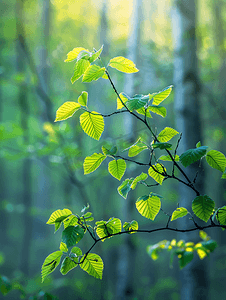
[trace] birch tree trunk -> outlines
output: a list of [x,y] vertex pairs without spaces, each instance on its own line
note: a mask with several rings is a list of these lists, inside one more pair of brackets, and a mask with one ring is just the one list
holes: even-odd
[[[197,142],[202,140],[202,131],[200,118],[199,99],[199,79],[196,53],[197,49],[196,30],[196,18],[197,2],[194,0],[180,0],[176,1],[172,12],[173,32],[175,48],[174,73],[175,95],[175,109],[177,130],[183,133],[178,151],[182,153],[189,149],[194,148]],[[208,299],[208,281],[205,263],[194,259],[192,263],[188,264],[179,274],[181,286],[181,299],[186,300],[195,300]],[[190,209],[192,201],[196,196],[192,190],[184,186],[180,185],[179,191],[180,199],[179,205]],[[202,195],[203,192],[204,175],[201,168],[199,172],[195,185]],[[198,165],[194,164],[185,169],[188,176],[193,182]],[[178,235],[180,239],[196,241],[198,237],[197,233],[191,234]],[[192,226],[192,221],[187,218],[183,218],[179,226],[183,228],[188,228]]]

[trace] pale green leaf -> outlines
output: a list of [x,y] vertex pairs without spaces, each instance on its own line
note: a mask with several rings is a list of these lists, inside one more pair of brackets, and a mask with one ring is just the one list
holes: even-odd
[[96,228],[96,232],[98,236],[98,237],[102,239],[102,243],[106,238],[108,238],[112,237],[108,235],[110,235],[118,233],[121,231],[121,220],[117,218],[111,218],[107,221],[100,221],[96,222],[97,227]]
[[99,50],[94,52],[95,53],[92,53],[91,57],[89,59],[90,63],[94,62],[101,54],[103,49],[103,44],[102,46]]
[[149,106],[145,111],[145,108],[143,107],[140,108],[135,111],[138,112],[138,113],[147,117],[152,118],[150,111],[150,110]]
[[99,66],[95,65],[90,65],[86,70],[83,76],[83,77],[82,81],[85,82],[90,82],[94,80],[96,81],[97,80],[104,75],[105,71],[105,67],[101,68]]
[[167,111],[165,107],[160,106],[156,106],[152,105],[153,106],[149,106],[148,109],[152,112],[157,114],[165,118],[167,114]]
[[158,163],[154,165],[149,168],[148,173],[150,177],[151,177],[157,182],[158,182],[161,186],[164,179],[164,175],[160,175],[165,172],[166,172],[166,170],[164,166]]
[[79,53],[84,50],[86,51],[90,51],[82,47],[78,47],[76,48],[75,48],[67,54],[67,59],[63,61],[66,62],[70,62],[76,59]]
[[151,104],[156,105],[157,105],[157,106],[170,95],[173,86],[170,86],[166,88],[160,92],[156,94],[152,95],[150,95],[150,98],[153,98],[153,103]]
[[[119,98],[117,98],[117,110],[120,109],[124,108],[125,107],[122,103],[123,102],[125,105],[126,103],[130,97],[124,93],[120,93],[120,95],[119,93],[120,99]],[[121,99],[122,101],[122,102],[119,100]]]
[[133,145],[135,146],[131,146],[129,149],[128,155],[129,157],[133,157],[137,155],[143,151],[144,150],[149,148],[145,145],[141,146],[141,147],[137,145]]
[[76,216],[72,215],[70,215],[70,216],[63,220],[64,225],[64,229],[68,227],[69,226],[73,226],[78,225],[78,218]]
[[90,66],[90,62],[89,61],[85,59],[80,59],[82,60],[77,61],[74,68],[74,73],[71,79],[71,82],[72,84],[76,81],[85,73],[86,69]]
[[116,146],[112,147],[110,150],[108,149],[104,146],[102,146],[102,150],[103,154],[107,155],[112,156],[116,154],[118,149],[117,148]]
[[180,207],[176,209],[173,213],[171,219],[171,221],[173,221],[177,219],[185,216],[185,214],[186,216],[188,212],[186,208]]
[[209,196],[205,195],[203,196],[198,196],[193,200],[192,205],[192,209],[195,215],[202,220],[206,222],[208,221],[214,210],[215,203]]
[[46,224],[54,224],[56,222],[61,222],[69,216],[73,214],[72,213],[69,209],[65,209],[61,210],[59,209],[52,213],[49,219]]
[[185,152],[181,155],[180,156],[180,162],[184,165],[182,166],[186,167],[200,159],[206,154],[207,146],[201,146],[199,147],[194,149],[190,149]]
[[82,250],[78,247],[74,247],[71,249],[71,253],[72,253],[77,257],[82,256]]
[[147,95],[136,95],[134,96],[127,101],[126,104],[127,107],[130,111],[137,110],[145,106],[149,100],[149,96]]
[[215,150],[210,150],[206,155],[206,160],[207,162],[211,167],[216,169],[222,172],[224,172],[226,165],[226,159],[224,155],[224,154],[219,151]]
[[154,220],[156,216],[159,212],[161,207],[161,202],[159,198],[159,197],[151,195],[147,196],[146,195],[138,198],[138,199],[136,202],[136,207],[139,213],[144,217],[149,219]]
[[78,99],[78,103],[83,106],[87,106],[88,97],[88,93],[85,91],[83,91],[81,95],[80,95]]
[[159,143],[160,142],[167,142],[171,139],[176,135],[180,133],[179,132],[172,128],[168,127],[167,127],[161,131],[158,136]]
[[132,73],[140,71],[136,68],[136,67],[134,63],[130,60],[121,56],[117,57],[116,57],[110,60],[109,65],[110,66],[113,68],[117,69],[119,71],[126,73]]
[[201,142],[200,141],[196,144],[196,148],[199,148],[201,146]]
[[62,242],[60,244],[60,250],[64,252],[68,252],[68,249],[66,244]]
[[62,275],[65,275],[71,270],[78,266],[78,259],[76,258],[69,257],[65,257],[61,265],[61,267],[60,271]]
[[105,159],[106,157],[107,156],[100,153],[95,153],[85,158],[83,166],[84,170],[84,174],[88,174],[96,170]]
[[128,179],[124,180],[120,186],[118,188],[118,190],[117,188],[119,194],[125,199],[126,199],[128,194],[131,189],[131,186],[133,182],[133,178]]
[[[127,222],[124,223],[123,227],[125,231],[129,231],[138,230],[138,222],[134,220],[129,223]],[[130,232],[132,233],[128,233],[131,234],[136,232]]]
[[54,271],[59,264],[63,253],[62,251],[57,251],[52,253],[51,253],[45,260],[42,266],[41,274],[42,276],[42,282],[43,282],[47,275]]
[[[165,156],[163,155],[159,157],[159,160],[166,161],[172,161],[171,157],[169,155]],[[175,161],[179,161],[179,157],[177,154],[175,157],[173,156],[175,160]]]
[[97,140],[99,140],[104,130],[104,120],[102,116],[98,113],[94,111],[92,113],[88,112],[86,112],[81,115],[80,116],[80,123],[82,128],[87,135]]
[[108,166],[108,170],[111,175],[120,181],[125,172],[126,168],[126,163],[123,159],[119,159],[117,160],[113,160],[109,162]]
[[146,180],[148,176],[147,174],[142,172],[142,173],[133,180],[131,187],[133,190],[135,189],[138,182]]
[[76,244],[83,238],[84,234],[84,230],[78,225],[74,226],[68,226],[62,233],[62,242],[66,244],[68,248],[69,247],[74,246]]
[[54,122],[65,120],[72,116],[76,111],[80,109],[81,105],[79,103],[75,102],[67,101],[69,102],[65,102],[62,106],[61,105],[58,109],[56,113],[56,118]]
[[[102,279],[102,275],[104,266],[102,259],[97,254],[89,253],[88,253],[87,257],[86,254],[82,257],[81,261],[84,263],[80,264],[80,267],[90,275],[96,278],[101,279]],[[84,258],[84,262],[83,260]]]

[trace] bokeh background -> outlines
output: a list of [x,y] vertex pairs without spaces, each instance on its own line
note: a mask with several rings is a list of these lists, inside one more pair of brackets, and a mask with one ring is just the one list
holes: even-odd
[[[220,0],[160,0],[85,0],[81,1],[47,0],[2,0],[0,4],[0,61],[0,210],[0,299],[84,299],[88,300],[141,299],[225,299],[226,261],[225,233],[218,228],[206,231],[220,245],[213,254],[201,261],[197,258],[194,263],[180,271],[176,257],[170,268],[170,255],[166,252],[155,262],[147,255],[146,247],[164,239],[182,238],[186,241],[199,241],[198,232],[178,236],[173,232],[162,232],[115,237],[97,245],[94,252],[101,256],[105,264],[102,282],[77,268],[62,277],[58,269],[41,284],[41,265],[47,256],[58,249],[61,236],[60,232],[54,234],[54,227],[45,224],[51,213],[57,209],[69,208],[77,214],[88,202],[96,220],[107,220],[111,217],[119,217],[123,221],[138,220],[140,228],[151,229],[165,225],[168,217],[161,212],[154,222],[142,218],[136,210],[134,203],[142,193],[155,192],[163,195],[162,207],[169,215],[180,204],[191,210],[191,202],[196,196],[188,190],[180,188],[177,182],[166,180],[161,187],[154,187],[150,190],[141,185],[125,200],[116,192],[120,183],[107,173],[107,161],[94,173],[84,176],[82,165],[85,157],[101,150],[102,144],[116,145],[122,150],[133,143],[141,135],[150,142],[150,136],[143,126],[124,114],[105,119],[106,129],[99,142],[87,137],[80,127],[77,113],[67,121],[54,123],[56,109],[66,101],[75,101],[84,89],[89,92],[89,109],[104,113],[110,113],[116,109],[116,96],[108,81],[104,79],[89,83],[76,82],[72,85],[70,81],[74,63],[64,63],[67,53],[78,46],[90,49],[103,47],[102,60],[106,65],[111,57],[122,55],[133,60],[140,71],[133,75],[125,75],[113,69],[109,71],[119,92],[123,91],[130,95],[157,92],[170,85],[174,85],[173,93],[164,102],[168,117],[154,116],[149,123],[158,132],[168,125],[183,133],[179,150],[184,151],[195,146],[198,141],[212,149],[216,149],[225,153],[226,87],[226,0]],[[203,162],[198,167],[197,185],[216,202],[217,207],[224,206],[226,198],[225,184],[219,171],[213,170]],[[127,163],[127,172],[123,178],[134,177],[147,169],[135,166]],[[84,238],[80,245],[84,253],[90,246],[91,240]],[[191,221],[187,221],[173,226],[192,226]],[[192,168],[187,170],[192,179],[197,169]],[[140,161],[148,159],[147,154],[143,153],[138,156]]]

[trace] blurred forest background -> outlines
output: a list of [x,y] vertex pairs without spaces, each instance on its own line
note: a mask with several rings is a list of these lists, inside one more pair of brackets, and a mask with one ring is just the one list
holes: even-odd
[[[117,115],[105,120],[106,129],[99,142],[88,137],[81,129],[77,115],[66,121],[54,123],[56,109],[66,101],[76,101],[83,90],[89,91],[89,109],[102,113],[113,112],[116,108],[116,96],[108,81],[103,79],[88,84],[78,81],[72,85],[70,81],[74,63],[63,63],[68,52],[79,46],[89,49],[98,49],[104,44],[102,60],[107,64],[111,57],[124,56],[133,60],[141,72],[125,75],[112,69],[110,73],[119,92],[123,91],[130,95],[158,92],[171,84],[175,85],[174,92],[164,103],[168,113],[166,119],[155,115],[150,124],[159,131],[168,126],[184,133],[179,150],[184,151],[195,146],[198,141],[225,154],[226,112],[225,102],[226,88],[226,0],[220,0],[160,0],[80,0],[2,0],[0,4],[1,17],[0,22],[0,138],[1,142],[0,157],[0,276],[0,299],[17,299],[22,296],[26,299],[84,299],[88,300],[141,299],[225,299],[226,263],[225,234],[219,228],[206,231],[220,245],[213,254],[201,261],[197,260],[180,272],[176,258],[171,269],[169,254],[163,255],[154,263],[146,252],[146,247],[161,240],[171,238],[199,241],[198,232],[182,235],[164,231],[149,235],[142,234],[116,237],[97,245],[93,252],[101,256],[105,264],[102,282],[77,268],[62,277],[58,269],[41,284],[40,272],[42,263],[47,256],[58,249],[61,236],[59,232],[54,235],[54,227],[45,224],[53,210],[68,208],[77,214],[88,202],[96,220],[107,220],[111,217],[118,217],[125,221],[138,220],[141,229],[149,229],[166,225],[167,217],[162,213],[157,216],[155,223],[141,217],[135,209],[135,200],[148,190],[141,185],[125,200],[116,192],[120,183],[108,174],[106,162],[94,173],[84,176],[82,166],[85,157],[99,151],[104,142],[118,146],[120,150],[133,143],[139,135],[148,136],[143,127],[128,116]],[[203,163],[198,181],[200,188],[214,200],[220,208],[226,201],[225,181],[221,180],[219,171],[208,168]],[[180,189],[177,183],[167,180],[162,187],[155,187],[150,190],[164,196],[163,207],[170,215],[180,201],[187,201],[183,205],[189,209],[195,196]],[[126,178],[139,175],[144,169],[127,164]],[[84,239],[80,246],[84,252],[90,247],[90,240]],[[147,157],[142,153],[139,157],[140,161]]]

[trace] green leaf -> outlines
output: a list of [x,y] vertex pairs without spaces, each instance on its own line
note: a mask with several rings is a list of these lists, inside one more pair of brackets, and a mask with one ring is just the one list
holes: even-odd
[[82,128],[87,135],[97,140],[99,140],[104,130],[104,120],[102,116],[98,113],[94,111],[92,113],[88,112],[86,112],[81,115],[80,116],[80,123]]
[[87,51],[88,51],[88,50],[82,47],[79,47],[75,48],[67,54],[67,59],[63,61],[66,62],[70,62],[76,59],[79,53],[84,50]]
[[197,148],[201,147],[201,142],[200,141],[196,144],[196,148]]
[[102,47],[97,51],[95,51],[89,59],[90,63],[94,62],[101,54],[103,49],[103,44]]
[[159,198],[159,197],[151,195],[147,196],[146,195],[138,198],[138,199],[136,202],[136,207],[139,213],[144,217],[149,219],[154,220],[156,216],[159,212],[161,207],[161,202]]
[[78,99],[78,103],[83,106],[87,106],[88,97],[88,93],[85,91],[83,91],[81,95],[80,95]]
[[226,179],[226,169],[225,169],[222,175],[221,179]]
[[146,180],[148,176],[147,174],[142,172],[142,173],[133,180],[131,187],[133,190],[135,189],[138,182]]
[[136,67],[134,63],[130,60],[121,56],[117,57],[116,57],[110,60],[109,65],[110,66],[113,68],[117,69],[119,71],[126,73],[132,73],[140,71],[136,68]]
[[61,105],[58,109],[56,113],[56,118],[54,122],[65,120],[73,116],[73,115],[76,111],[80,109],[81,105],[79,103],[75,102],[67,101],[69,102],[65,102],[62,106]]
[[224,206],[222,207],[217,210],[216,217],[220,225],[226,225],[226,206]]
[[[123,227],[125,231],[129,231],[138,230],[138,222],[134,220],[129,223],[127,222],[124,223]],[[131,234],[135,232],[130,232],[132,233],[128,233]]]
[[88,174],[96,170],[105,159],[106,157],[107,156],[100,153],[95,153],[85,158],[83,166],[84,170],[84,174]]
[[164,176],[158,173],[162,173],[167,171],[166,170],[164,166],[158,163],[154,165],[153,165],[148,169],[148,173],[150,177],[151,177],[157,182],[158,182],[161,186],[164,179]]
[[193,252],[190,252],[184,251],[183,254],[180,254],[179,261],[180,270],[181,269],[183,269],[188,263],[192,261],[193,257],[194,257]]
[[112,156],[116,154],[118,149],[117,148],[116,146],[112,147],[110,150],[108,149],[104,146],[102,146],[102,151],[104,155],[108,155]]
[[55,224],[55,232],[59,229],[62,222],[63,221],[69,216],[73,214],[72,213],[69,209],[65,209],[61,210],[59,209],[52,213],[49,219],[46,224]]
[[85,73],[86,69],[90,66],[90,62],[89,61],[85,59],[80,59],[82,60],[77,61],[75,65],[74,72],[73,77],[72,75],[71,82],[72,84],[76,81]]
[[[165,156],[163,155],[159,157],[159,160],[168,161],[172,161],[171,157],[169,155]],[[177,155],[174,157],[175,161],[179,161],[179,156]]]
[[64,225],[64,229],[68,227],[69,226],[73,226],[78,225],[78,218],[73,215],[70,215],[70,216],[63,220]]
[[152,105],[147,108],[154,113],[155,113],[165,118],[167,114],[167,112],[166,108],[161,106],[156,106]]
[[219,151],[215,150],[210,150],[206,155],[206,160],[207,162],[211,167],[216,169],[222,172],[224,172],[226,165],[226,159],[224,155],[224,154]]
[[205,195],[203,196],[198,196],[193,200],[192,205],[192,209],[195,215],[202,220],[206,222],[207,222],[212,214],[214,209],[215,203],[209,196]]
[[88,210],[90,206],[89,205],[88,203],[87,205],[86,205],[82,208],[81,212],[84,214],[86,210]]
[[132,145],[129,149],[128,155],[129,157],[133,157],[137,155],[143,151],[144,150],[149,148],[145,145],[140,147],[141,146],[135,145],[133,147]]
[[108,238],[112,237],[108,235],[119,233],[121,230],[121,220],[117,218],[110,218],[107,222],[105,221],[100,221],[96,222],[97,227],[96,228],[96,232],[100,239],[101,237],[102,241],[102,242],[107,238]]
[[171,219],[171,221],[173,221],[177,219],[185,216],[185,214],[186,216],[188,212],[186,208],[180,207],[176,209],[173,213]]
[[153,102],[152,105],[157,105],[157,106],[170,95],[173,86],[172,85],[168,87],[167,87],[160,92],[156,94],[152,95],[150,95],[150,98],[153,98]]
[[51,253],[45,260],[42,266],[42,270],[41,272],[42,278],[42,282],[43,282],[47,275],[54,271],[59,264],[63,253],[62,251],[58,251]]
[[157,143],[153,143],[151,146],[155,149],[158,148],[162,150],[165,149],[171,149],[172,145],[173,144],[168,143],[156,142]]
[[78,260],[77,258],[65,257],[61,265],[61,267],[60,271],[62,275],[65,275],[71,270],[78,266]]
[[158,242],[157,244],[148,246],[147,248],[147,252],[148,254],[154,261],[158,259],[159,256],[159,252],[163,251],[162,250],[167,248],[170,243],[169,241],[165,240]]
[[161,131],[158,136],[159,143],[160,142],[167,142],[171,139],[176,135],[180,133],[179,132],[172,128],[168,127],[167,127]]
[[131,111],[136,110],[145,106],[149,100],[149,96],[147,95],[136,95],[132,98],[128,99],[128,101],[126,103],[127,108]]
[[146,112],[144,107],[142,107],[136,110],[137,112],[138,113],[142,115],[146,115],[146,117],[152,118],[150,111],[150,110],[149,106],[146,110]]
[[119,194],[125,199],[126,199],[128,194],[131,189],[131,186],[133,182],[133,178],[129,179],[127,179],[122,182],[122,183],[118,188],[118,190],[117,188]]
[[190,149],[185,152],[181,155],[180,156],[180,162],[184,165],[182,166],[186,167],[200,159],[206,154],[207,146],[201,146],[199,147],[194,149]]
[[64,242],[67,246],[68,247],[74,246],[75,245],[83,238],[84,234],[84,230],[78,225],[74,226],[68,226],[62,233],[62,242]]
[[124,174],[126,169],[126,163],[123,159],[119,159],[117,160],[113,160],[109,162],[108,166],[108,170],[111,175],[120,181]]
[[68,249],[65,243],[61,242],[60,245],[60,250],[63,252],[68,252]]
[[202,242],[202,246],[211,252],[212,252],[216,249],[217,245],[216,241],[212,240],[210,240]]
[[[120,99],[119,98],[117,98],[117,110],[125,107],[122,103],[123,102],[125,105],[127,102],[129,98],[130,100],[130,97],[124,93],[120,93],[120,95],[119,93]],[[122,102],[119,100],[121,99],[122,101]]]
[[90,82],[94,80],[96,81],[97,80],[104,75],[105,71],[105,67],[101,68],[99,66],[95,65],[90,65],[86,70],[83,76],[82,82]]
[[81,265],[80,263],[80,267],[90,275],[96,278],[101,279],[102,279],[102,275],[104,266],[102,259],[97,254],[89,253],[88,252],[88,256],[84,255],[82,259],[81,260],[85,259]]
[[71,253],[72,253],[77,257],[82,256],[82,250],[78,247],[74,247],[71,249]]

